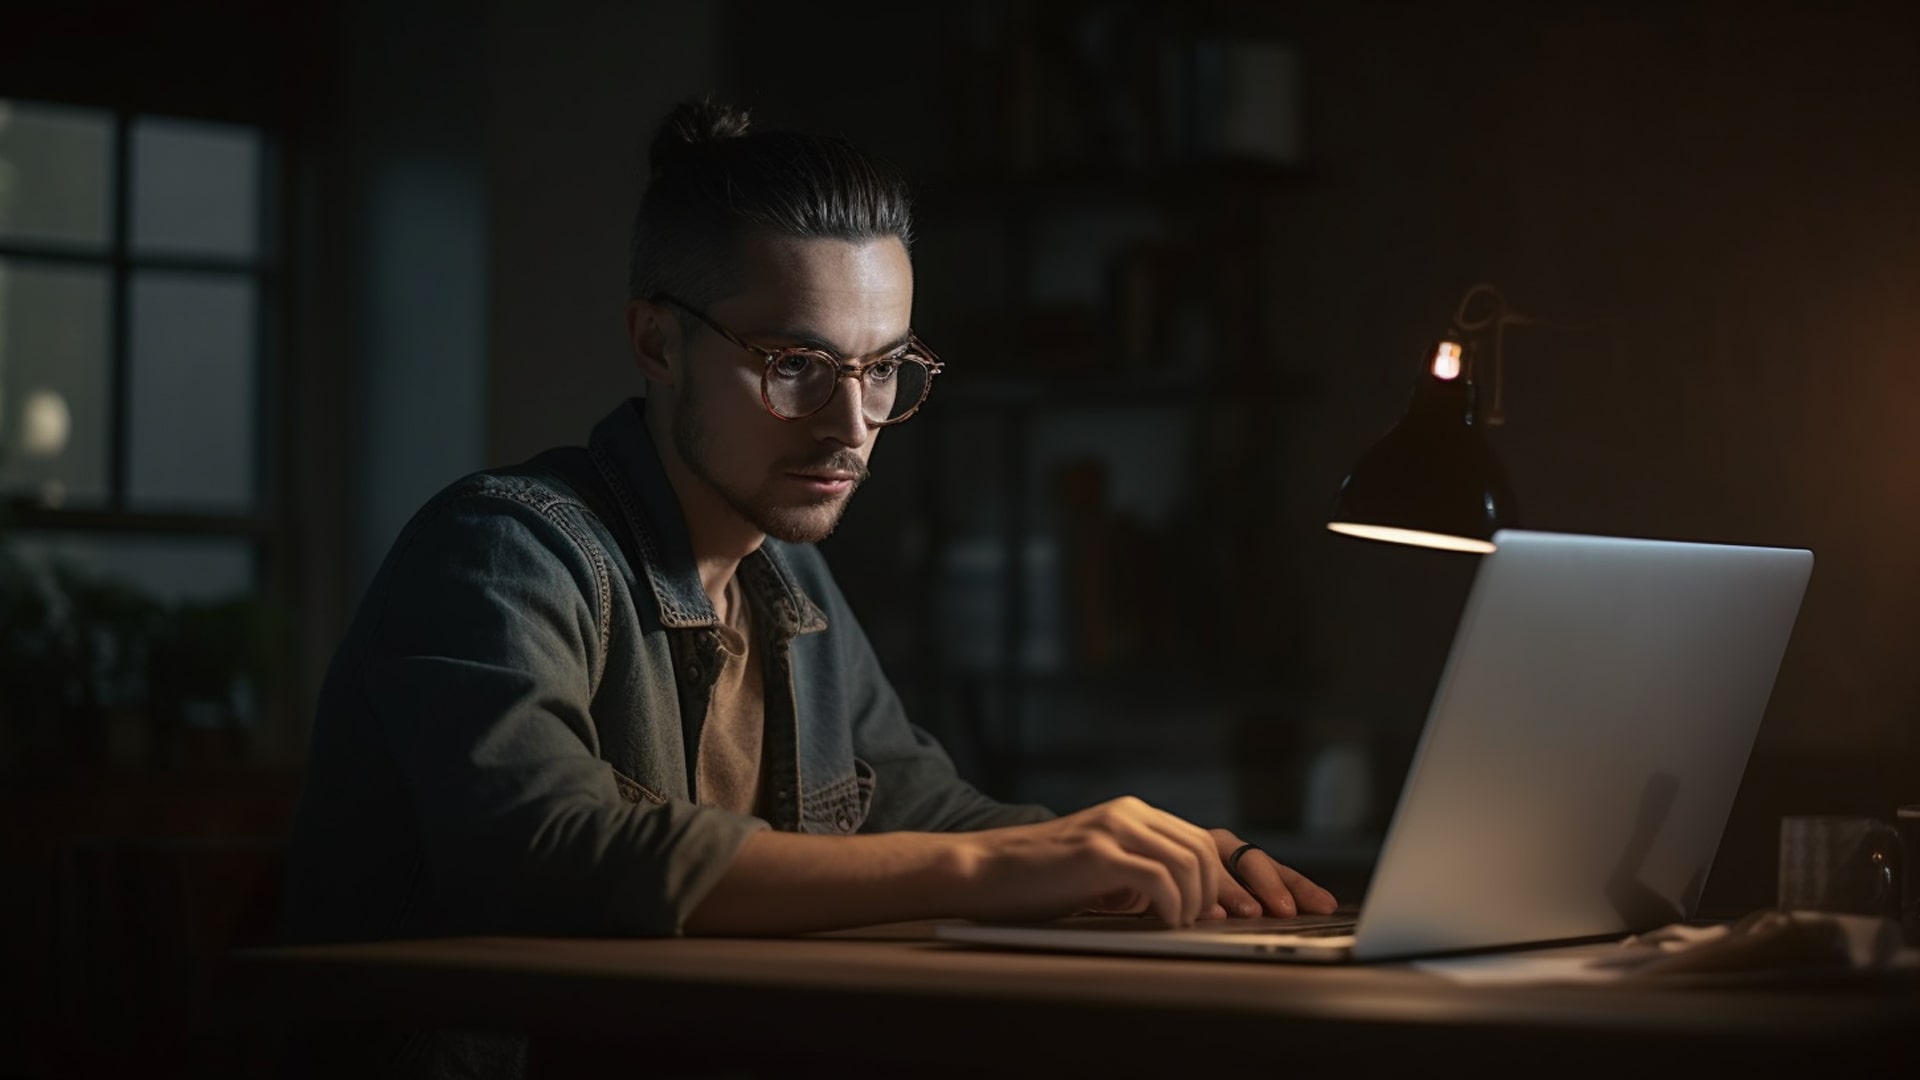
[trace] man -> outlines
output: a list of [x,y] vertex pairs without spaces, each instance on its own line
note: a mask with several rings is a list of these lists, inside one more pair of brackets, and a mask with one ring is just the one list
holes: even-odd
[[1037,918],[1092,909],[1149,913],[1171,926],[1211,917],[1332,911],[1328,893],[1223,830],[1208,831],[1129,797],[1066,816],[990,800],[962,781],[937,743],[909,723],[813,542],[829,535],[863,477],[884,427],[910,418],[930,394],[940,361],[910,331],[913,283],[903,185],[840,141],[746,129],[745,117],[715,105],[686,104],[669,116],[652,148],[652,173],[635,225],[628,338],[648,392],[602,420],[585,448],[470,477],[442,492],[408,524],[370,587],[323,689],[290,860],[286,936],[311,942],[463,933],[778,934],[928,917]]

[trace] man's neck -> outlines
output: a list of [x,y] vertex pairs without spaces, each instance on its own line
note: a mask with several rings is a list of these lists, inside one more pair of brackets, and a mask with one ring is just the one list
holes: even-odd
[[766,535],[743,519],[719,493],[692,471],[680,457],[672,441],[667,424],[649,423],[649,434],[682,513],[696,569],[718,619],[725,622],[728,617],[726,593],[742,559],[759,549]]
[[701,555],[697,545],[695,551],[695,562],[704,590],[707,594],[719,622],[728,623],[733,615],[729,610],[728,587],[736,575],[742,557],[708,557]]

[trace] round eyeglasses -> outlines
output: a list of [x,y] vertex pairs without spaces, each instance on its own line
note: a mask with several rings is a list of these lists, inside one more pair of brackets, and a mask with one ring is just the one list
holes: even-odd
[[878,427],[899,423],[913,415],[925,401],[934,378],[944,367],[935,354],[910,332],[906,345],[886,355],[863,361],[844,361],[831,352],[807,346],[768,348],[747,343],[694,306],[664,292],[651,298],[656,302],[669,303],[685,311],[727,341],[762,357],[761,394],[764,408],[781,420],[799,420],[818,412],[830,402],[842,379],[852,377],[859,379],[862,417],[869,426]]

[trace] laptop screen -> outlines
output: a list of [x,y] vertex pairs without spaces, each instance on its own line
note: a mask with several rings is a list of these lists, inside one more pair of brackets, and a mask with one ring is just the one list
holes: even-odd
[[1497,550],[1482,559],[1363,907],[1355,953],[1376,958],[1644,930],[1692,915],[1711,866],[1811,572],[1810,551],[1509,531],[1496,535]]

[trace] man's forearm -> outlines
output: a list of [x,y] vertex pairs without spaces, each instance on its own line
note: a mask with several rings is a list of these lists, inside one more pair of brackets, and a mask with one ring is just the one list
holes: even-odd
[[762,831],[749,836],[724,875],[685,921],[685,931],[692,934],[786,934],[966,914],[961,898],[978,857],[967,834],[895,833],[854,836],[830,836]]
[[1253,896],[1225,871],[1223,852],[1241,846],[1239,838],[1221,829],[1216,835],[1132,797],[1122,797],[1055,820],[963,833],[892,832],[848,837],[758,831],[747,837],[723,875],[683,922],[682,929],[697,934],[785,934],[941,917],[995,920],[1054,918],[1086,910],[1153,914],[1168,926],[1189,926],[1200,918],[1225,918],[1224,899],[1239,913],[1293,914],[1296,893],[1305,911],[1328,912],[1336,906],[1333,897],[1277,863],[1255,885],[1261,895]]

